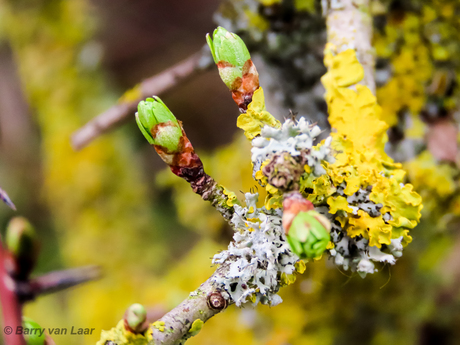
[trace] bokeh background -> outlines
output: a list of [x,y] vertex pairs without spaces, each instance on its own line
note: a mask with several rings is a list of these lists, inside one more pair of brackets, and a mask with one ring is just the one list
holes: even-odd
[[[70,135],[82,125],[117,102],[119,97],[141,80],[164,70],[199,50],[205,42],[205,34],[214,30],[216,22],[240,33],[252,51],[271,105],[270,111],[280,119],[289,116],[289,108],[327,128],[327,118],[319,78],[323,74],[322,51],[326,38],[319,3],[307,0],[154,1],[139,0],[0,0],[0,184],[15,202],[18,213],[0,206],[0,225],[3,230],[11,217],[17,214],[27,217],[36,227],[41,239],[41,254],[35,274],[95,263],[103,268],[104,278],[70,290],[39,298],[25,307],[25,314],[46,328],[96,328],[92,336],[53,336],[57,344],[95,344],[102,330],[115,326],[131,303],[145,304],[153,321],[175,306],[212,273],[211,258],[218,250],[225,249],[233,233],[214,210],[167,170],[138,130],[132,115],[126,123],[77,152],[71,148]],[[391,127],[389,150],[409,171],[408,177],[426,201],[422,222],[412,233],[414,240],[394,267],[382,266],[377,274],[362,279],[356,274],[340,271],[326,258],[308,264],[304,275],[280,293],[285,302],[276,307],[232,308],[210,320],[190,344],[395,344],[460,344],[460,254],[457,150],[447,158],[438,152],[449,145],[457,148],[457,81],[460,38],[459,6],[456,1],[380,1],[373,8],[377,62],[378,96]],[[256,185],[251,176],[250,145],[235,128],[238,111],[216,70],[210,69],[160,96],[182,122],[209,175],[233,191],[247,191]],[[455,130],[447,139],[439,124]]]

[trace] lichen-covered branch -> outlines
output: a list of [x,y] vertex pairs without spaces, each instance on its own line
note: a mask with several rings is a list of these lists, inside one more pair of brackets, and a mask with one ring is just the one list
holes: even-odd
[[113,345],[132,344],[145,345],[149,344],[154,345],[176,345],[183,344],[189,338],[198,334],[204,323],[212,317],[226,308],[229,304],[233,303],[226,292],[219,288],[214,281],[227,275],[229,267],[228,265],[221,265],[209,279],[202,284],[186,298],[183,302],[159,319],[151,324],[148,330],[137,333],[127,329],[123,320],[114,328],[108,331],[103,331],[100,340],[96,345]]
[[[177,307],[150,326],[150,330],[138,332],[120,322],[116,328],[103,333],[99,345],[152,344],[180,344],[200,330],[204,322],[231,303],[241,306],[246,303],[276,305],[282,302],[278,289],[294,282],[297,274],[305,271],[305,263],[298,258],[315,259],[326,253],[333,257],[335,264],[363,275],[376,272],[375,263],[382,262],[393,264],[402,253],[402,247],[412,241],[408,231],[416,226],[420,218],[421,198],[410,186],[402,183],[403,171],[383,151],[386,126],[378,117],[380,109],[373,95],[364,79],[366,73],[357,56],[356,38],[331,32],[325,51],[325,63],[329,71],[323,78],[331,125],[338,130],[323,142],[317,142],[322,129],[302,118],[297,121],[289,118],[282,124],[266,111],[263,90],[258,85],[258,75],[245,45],[238,36],[219,27],[208,42],[222,79],[229,89],[241,112],[237,124],[252,143],[251,157],[254,178],[267,192],[264,207],[257,207],[258,193],[245,193],[245,206],[234,204],[229,192],[219,192],[220,187],[204,172],[202,164],[186,135],[181,124],[157,96],[140,102],[136,119],[141,131],[173,173],[190,183],[194,191],[213,203],[235,230],[233,240],[226,250],[214,255],[213,263],[221,265],[217,272]],[[333,2],[327,17],[351,16],[355,31],[364,24],[367,2],[362,3],[363,9],[335,13],[338,2]],[[366,131],[356,130],[358,124],[363,125]],[[213,304],[213,298],[220,303],[218,309]],[[132,325],[139,326],[143,320],[136,320]]]
[[151,328],[153,341],[154,344],[170,345],[183,343],[189,338],[197,334],[200,330],[204,322],[212,317],[226,308],[231,300],[228,300],[228,294],[216,287],[214,280],[227,276],[228,270],[228,265],[223,265],[217,269],[213,275],[197,289],[189,294],[189,296],[178,306],[169,312],[160,319],[152,324]]
[[348,49],[355,49],[357,58],[364,70],[364,77],[359,83],[366,86],[375,94],[374,68],[375,64],[374,50],[371,44],[372,40],[372,17],[370,13],[369,0],[322,0],[323,6],[323,11],[327,21],[327,41],[334,46],[337,54]]
[[388,139],[386,133],[388,126],[381,118],[381,109],[375,96],[375,83],[373,77],[373,60],[370,43],[371,18],[369,14],[369,1],[328,1],[325,11],[328,23],[328,42],[325,49],[324,61],[328,71],[321,79],[326,90],[325,97],[328,106],[329,122],[335,130],[332,134],[332,146],[337,152],[335,163],[326,165],[327,174],[316,181],[307,182],[304,187],[313,189],[308,198],[312,201],[318,211],[322,210],[332,223],[330,253],[336,265],[358,272],[363,278],[367,274],[376,272],[375,263],[385,262],[393,265],[402,254],[403,247],[413,240],[409,233],[420,221],[422,205],[421,197],[414,191],[412,185],[404,183],[404,173],[401,164],[395,163],[383,150]]
[[119,103],[113,106],[87,123],[72,135],[72,146],[77,150],[82,149],[99,136],[115,128],[130,117],[136,109],[138,103],[147,97],[157,94],[161,94],[169,90],[191,78],[197,74],[201,73],[211,66],[212,61],[208,52],[200,50],[186,59],[158,74],[146,79],[132,89],[127,91],[120,99]]

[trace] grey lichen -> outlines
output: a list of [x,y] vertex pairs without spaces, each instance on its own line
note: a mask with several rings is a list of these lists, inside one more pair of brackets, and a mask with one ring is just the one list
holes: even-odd
[[253,177],[260,168],[263,162],[276,154],[283,153],[288,153],[291,157],[296,158],[305,165],[309,166],[315,177],[327,173],[322,166],[323,161],[333,162],[334,158],[331,154],[331,150],[330,146],[332,138],[328,136],[323,145],[314,146],[315,142],[321,133],[321,129],[316,125],[312,125],[302,117],[298,122],[290,119],[285,121],[280,129],[265,126],[262,130],[261,135],[252,140],[253,149],[252,147]]
[[268,211],[264,208],[256,208],[258,194],[245,193],[246,207],[235,205],[235,213],[232,219],[232,223],[235,227],[234,241],[229,245],[228,249],[215,255],[213,259],[214,264],[225,264],[229,265],[228,273],[223,277],[219,276],[214,276],[214,283],[224,288],[238,307],[249,301],[254,305],[260,303],[275,306],[283,301],[277,293],[281,285],[281,278],[283,274],[292,274],[295,270],[294,264],[299,258],[292,253],[285,239],[284,233],[281,222],[281,211]]
[[[315,209],[324,215],[330,220],[332,225],[331,234],[331,240],[334,244],[334,248],[329,250],[330,255],[337,266],[341,266],[345,270],[350,270],[357,273],[364,278],[367,274],[376,272],[375,263],[382,262],[394,265],[397,258],[401,256],[403,247],[401,243],[403,238],[392,239],[390,245],[384,245],[380,248],[369,246],[369,241],[361,236],[353,238],[349,237],[344,231],[336,219],[339,216],[346,216],[346,212],[339,211],[335,214],[330,214],[328,206],[320,206]],[[346,197],[349,207],[353,210],[353,214],[358,215],[358,210],[362,210],[367,213],[372,217],[376,217],[381,215],[382,205],[373,203],[369,198],[372,188],[368,187],[367,189],[360,189],[351,196]],[[337,187],[337,193],[344,196],[345,183]],[[391,215],[388,213],[382,216],[384,220],[391,220]]]
[[[299,259],[291,250],[286,240],[282,223],[282,209],[275,209],[257,208],[258,194],[245,193],[247,207],[234,206],[235,213],[232,218],[231,223],[235,230],[234,241],[229,245],[228,249],[214,256],[213,264],[229,265],[228,273],[223,277],[217,275],[214,280],[215,284],[225,290],[237,306],[251,301],[255,306],[258,302],[274,306],[282,302],[277,293],[287,276],[293,274],[295,270],[294,264]],[[321,145],[315,142],[321,133],[320,128],[301,118],[298,122],[290,119],[285,121],[280,128],[264,127],[259,136],[252,140],[252,152],[253,174],[255,178],[257,171],[262,171],[267,178],[268,183],[286,192],[297,189],[301,175],[308,174],[317,177],[327,173],[322,165],[325,161],[330,162],[334,161],[330,148],[331,140],[330,136]],[[308,166],[309,174],[304,168]]]
[[391,244],[386,247],[389,253],[383,252],[384,248],[380,249],[373,246],[369,246],[368,240],[360,237],[352,238],[341,232],[336,228],[334,232],[334,225],[331,234],[331,238],[335,245],[335,248],[329,251],[331,256],[334,257],[334,262],[336,265],[341,266],[346,270],[351,269],[351,271],[356,271],[363,279],[368,273],[372,274],[378,270],[374,267],[376,262],[382,262],[394,265],[396,262],[396,258],[402,255],[402,246],[401,242],[403,238],[402,235],[400,238],[391,240]]

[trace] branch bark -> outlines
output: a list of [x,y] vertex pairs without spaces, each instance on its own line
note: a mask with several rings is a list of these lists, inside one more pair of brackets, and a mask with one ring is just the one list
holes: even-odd
[[[128,91],[121,98],[119,103],[91,120],[73,134],[71,139],[72,145],[75,150],[80,150],[85,147],[102,134],[106,133],[113,129],[122,123],[135,112],[138,103],[147,97],[161,94],[173,88],[177,85],[187,80],[208,69],[212,64],[212,60],[209,52],[204,53],[203,49],[184,60],[164,71],[143,81],[134,88]],[[134,93],[134,96],[128,96]]]
[[372,18],[370,11],[369,0],[323,0],[323,10],[324,14],[327,18],[327,41],[335,46],[338,53],[351,48],[355,50],[358,59],[364,69],[364,77],[360,84],[368,86],[371,91],[375,95],[376,88],[374,74],[375,61],[374,50],[371,44],[372,40]]
[[221,291],[213,285],[212,278],[217,275],[223,276],[227,275],[228,267],[224,265],[219,267],[214,274],[197,289],[189,294],[188,298],[157,321],[153,323],[151,327],[153,339],[152,344],[173,345],[183,344],[187,339],[196,334],[190,331],[193,324],[196,320],[201,320],[203,323],[226,308],[232,301],[228,300],[223,296],[227,293]]

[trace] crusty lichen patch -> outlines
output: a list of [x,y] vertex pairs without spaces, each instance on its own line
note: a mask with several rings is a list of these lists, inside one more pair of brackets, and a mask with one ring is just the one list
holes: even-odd
[[192,325],[189,330],[188,333],[190,333],[191,336],[196,336],[201,330],[204,324],[204,322],[200,319],[196,319],[192,324]]
[[110,341],[115,344],[120,345],[147,345],[152,339],[152,333],[151,329],[147,329],[145,333],[137,334],[133,333],[125,329],[124,324],[124,320],[120,320],[117,326],[107,331],[102,331],[100,340],[98,341],[96,345],[106,345],[106,343]]
[[[302,186],[304,191],[310,191],[308,197],[317,207],[322,208],[332,221],[333,227],[331,234],[334,248],[330,249],[330,254],[335,257],[335,262],[346,269],[350,267],[363,275],[375,272],[373,261],[383,261],[394,264],[396,257],[401,255],[402,247],[412,241],[409,230],[414,228],[420,220],[422,207],[421,198],[413,189],[412,185],[403,183],[404,172],[401,167],[385,154],[384,148],[387,138],[386,131],[389,127],[381,118],[381,109],[369,88],[359,84],[362,74],[357,66],[358,61],[353,50],[346,50],[337,54],[335,46],[328,44],[325,50],[325,63],[329,70],[322,80],[325,88],[331,126],[337,130],[331,134],[333,139],[331,146],[337,152],[334,163],[323,163],[328,175],[304,180]],[[352,253],[351,246],[359,249]]]

